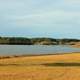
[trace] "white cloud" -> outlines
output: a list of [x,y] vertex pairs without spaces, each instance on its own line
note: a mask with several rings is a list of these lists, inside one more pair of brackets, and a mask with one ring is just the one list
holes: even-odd
[[36,24],[34,25],[39,24],[37,25],[41,24],[40,25],[44,24],[48,25],[53,24],[80,24],[79,21],[80,23],[80,12],[73,12],[75,11],[71,12],[73,11],[70,12],[61,10],[56,10],[58,11],[54,11],[39,13],[35,13],[27,15],[15,16],[9,16],[7,17],[11,20],[16,20],[17,25],[19,26],[22,25],[20,26],[25,25],[25,26],[29,25],[33,25]]
[[[16,30],[17,34],[20,29],[20,32],[25,32],[23,33],[29,34],[28,32],[30,31],[33,36],[35,31],[35,34],[40,33],[40,34],[44,32],[44,36],[47,33],[51,33],[52,35],[54,31],[55,35],[57,33],[59,34],[60,33],[64,35],[66,32],[66,34],[71,32],[76,33],[76,34],[80,32],[80,26],[79,28],[80,22],[80,1],[78,0],[65,0],[65,2],[64,4],[64,0],[0,0],[0,24],[1,28],[0,26],[0,31],[3,31],[4,34],[6,30],[2,29],[1,27],[5,28],[9,31],[15,33]],[[12,29],[16,28],[15,29],[15,30]]]

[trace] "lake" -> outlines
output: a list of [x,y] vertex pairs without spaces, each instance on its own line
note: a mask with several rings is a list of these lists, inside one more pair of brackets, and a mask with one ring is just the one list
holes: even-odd
[[59,46],[54,45],[56,46],[52,45],[52,46],[41,45],[0,45],[0,54],[1,56],[8,55],[30,55],[28,54],[32,55],[30,54],[34,55],[38,54],[36,55],[41,54],[55,54],[56,53],[57,54],[62,53],[75,52],[80,52],[80,48],[74,48],[70,46],[58,45]]

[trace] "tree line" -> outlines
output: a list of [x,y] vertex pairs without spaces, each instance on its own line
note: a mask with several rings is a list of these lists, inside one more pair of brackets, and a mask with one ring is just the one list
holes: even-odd
[[62,39],[48,38],[32,38],[18,37],[0,37],[0,44],[8,44],[12,45],[10,44],[17,45],[15,44],[20,45],[33,45],[37,44],[46,45],[53,45],[66,44],[74,44],[76,42],[80,42],[80,40],[78,39]]

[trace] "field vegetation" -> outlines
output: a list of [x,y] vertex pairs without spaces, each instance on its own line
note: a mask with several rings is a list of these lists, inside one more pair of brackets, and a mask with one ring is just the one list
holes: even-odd
[[79,80],[80,78],[80,53],[69,53],[71,54],[67,53],[69,54],[52,55],[48,55],[32,56],[15,56],[1,57],[0,62],[0,80]]

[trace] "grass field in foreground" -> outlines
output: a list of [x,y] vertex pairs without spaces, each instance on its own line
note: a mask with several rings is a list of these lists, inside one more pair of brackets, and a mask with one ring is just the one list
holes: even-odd
[[36,56],[32,56],[20,57],[16,57],[10,58],[0,59],[0,80],[80,80],[80,53],[73,53],[69,54],[68,52],[68,54],[52,55]]

